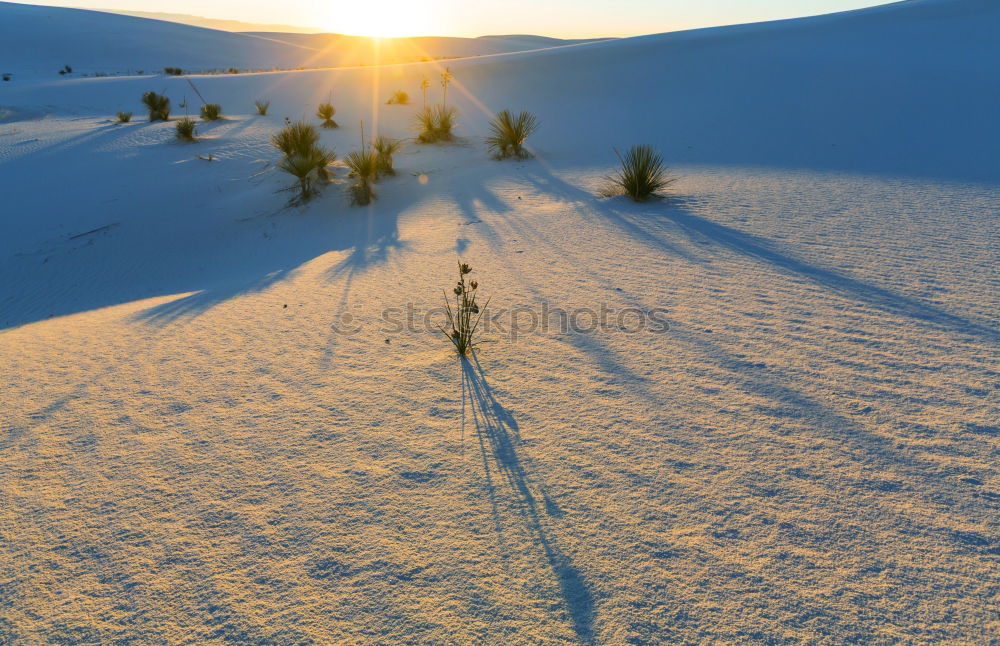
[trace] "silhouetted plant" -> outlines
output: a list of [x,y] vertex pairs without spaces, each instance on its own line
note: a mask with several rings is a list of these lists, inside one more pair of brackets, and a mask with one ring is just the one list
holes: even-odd
[[269,101],[257,100],[254,104],[256,110],[258,114],[262,116],[266,116],[269,108],[270,103]]
[[454,297],[454,307],[449,296],[445,293],[446,312],[449,329],[441,328],[442,333],[446,335],[455,347],[459,355],[466,356],[474,347],[474,336],[480,321],[489,303],[489,299],[481,310],[477,303],[478,282],[471,279],[467,282],[466,277],[473,269],[467,264],[458,262],[459,278],[456,285],[452,290]]
[[287,121],[285,127],[271,138],[271,143],[287,157],[299,154],[304,154],[316,147],[319,141],[319,134],[314,126],[302,121],[292,123]]
[[376,155],[377,174],[382,175],[395,175],[393,163],[393,155],[398,152],[402,147],[402,141],[393,139],[383,135],[379,135],[372,143],[372,147]]
[[378,166],[377,153],[373,150],[353,151],[345,158],[345,162],[351,172],[351,176],[356,177],[356,182],[350,188],[352,199],[352,204],[362,206],[370,204],[376,197],[373,186],[377,178]]
[[441,73],[441,84],[443,88],[443,100],[442,104],[446,106],[447,104],[447,94],[448,88],[453,79],[453,76],[450,72],[450,68],[446,68],[445,72]]
[[602,191],[603,196],[627,195],[637,202],[645,201],[671,185],[675,180],[667,176],[666,167],[661,155],[649,145],[639,145],[631,147],[623,157],[615,150],[616,155],[621,163],[621,169],[615,174],[609,177],[609,186]]
[[538,127],[538,120],[533,114],[523,111],[516,116],[507,110],[501,110],[494,118],[491,124],[492,135],[485,140],[493,154],[494,158],[500,160],[512,157],[522,160],[531,156],[523,147],[524,142]]
[[219,120],[221,117],[221,106],[218,104],[206,104],[201,107],[200,113],[203,120],[210,121]]
[[11,74],[7,73],[2,74],[2,81],[7,82],[11,80]]
[[177,140],[191,142],[195,141],[195,128],[196,124],[194,120],[188,117],[185,117],[177,122],[175,127]]
[[236,68],[231,67],[226,70],[228,74],[240,74],[240,70]]
[[132,112],[124,111],[119,111],[117,114],[117,121],[120,123],[126,123],[130,122],[133,114]]
[[400,90],[396,90],[390,97],[387,102],[387,104],[408,105],[410,100],[407,92]]
[[149,91],[142,94],[142,103],[147,107],[150,121],[155,121],[159,120],[168,121],[170,112],[170,99],[164,95],[160,95],[154,92]]
[[322,127],[325,128],[339,128],[338,124],[332,119],[335,113],[335,109],[329,102],[319,104],[317,111],[317,117],[323,120]]
[[320,147],[314,147],[304,151],[299,151],[283,158],[278,166],[282,170],[296,177],[299,183],[300,199],[303,202],[307,201],[317,193],[316,185],[321,181],[327,180],[329,176],[328,167],[336,159],[333,152]]
[[422,109],[426,110],[427,106],[426,93],[430,86],[430,82],[426,77],[422,81],[420,86],[422,91]]
[[416,114],[416,122],[419,129],[418,140],[422,143],[433,143],[441,141],[450,141],[454,138],[452,131],[455,124],[456,110],[442,105],[436,105],[422,110]]
[[183,74],[183,70],[178,67],[164,67],[164,74],[178,76]]

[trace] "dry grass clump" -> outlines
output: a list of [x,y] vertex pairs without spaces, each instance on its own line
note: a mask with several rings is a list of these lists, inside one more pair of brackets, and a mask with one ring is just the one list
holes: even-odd
[[206,104],[201,107],[200,113],[202,120],[209,121],[219,120],[222,116],[221,106],[218,104]]
[[622,156],[615,150],[616,155],[620,161],[621,167],[616,173],[608,178],[609,184],[601,193],[605,197],[625,195],[638,202],[646,201],[670,186],[676,180],[667,176],[667,169],[661,155],[649,145],[638,145],[631,148]]
[[271,138],[271,143],[283,153],[283,159],[278,163],[279,168],[295,177],[298,182],[299,195],[298,199],[302,202],[306,202],[316,194],[321,183],[329,179],[329,167],[336,159],[335,152],[319,146],[319,134],[311,124],[300,121],[288,124]]
[[147,91],[142,96],[142,102],[147,108],[150,122],[160,120],[165,121],[169,120],[170,110],[170,99],[164,95],[160,95],[151,91]]
[[402,147],[402,141],[393,139],[383,135],[379,135],[372,143],[372,148],[376,154],[377,170],[377,175],[395,175],[395,170],[393,164],[393,155],[398,152]]
[[321,127],[330,129],[333,128],[337,128],[340,126],[332,119],[336,111],[332,104],[326,102],[320,104],[315,115],[323,121]]
[[181,141],[188,142],[192,142],[196,141],[195,134],[195,122],[192,118],[185,117],[176,123],[175,130],[176,138]]
[[378,170],[378,153],[374,150],[353,151],[345,158],[345,162],[350,170],[350,175],[357,180],[350,188],[352,199],[352,205],[365,206],[371,203],[376,197],[373,186],[377,180]]
[[420,110],[415,118],[419,133],[417,138],[420,143],[434,143],[446,141],[452,141],[454,137],[453,132],[457,113],[455,109],[440,105],[436,105]]
[[524,111],[515,116],[509,110],[503,110],[496,114],[491,124],[491,136],[486,139],[486,143],[493,154],[494,158],[500,160],[512,157],[519,159],[524,159],[532,156],[523,147],[526,140],[538,127],[538,121],[534,114]]
[[407,92],[400,90],[396,90],[390,97],[387,101],[387,104],[392,105],[409,105],[410,101],[409,96]]

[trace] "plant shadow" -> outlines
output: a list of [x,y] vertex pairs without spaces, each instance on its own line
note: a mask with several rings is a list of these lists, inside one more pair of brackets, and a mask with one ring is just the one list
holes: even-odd
[[691,209],[692,201],[684,196],[668,196],[666,200],[644,204],[633,203],[624,198],[599,199],[594,195],[570,184],[546,170],[529,176],[528,181],[540,190],[545,190],[573,204],[582,217],[600,218],[636,241],[693,262],[706,262],[702,257],[669,238],[679,232],[690,241],[702,247],[716,247],[770,266],[777,271],[806,279],[831,292],[890,314],[905,317],[920,323],[937,325],[955,332],[979,336],[995,342],[1000,340],[1000,333],[989,324],[955,314],[919,300],[847,275],[835,269],[818,266],[780,249],[769,239],[742,231],[698,215]]
[[[500,486],[505,484],[512,498],[510,502],[519,510],[526,528],[543,552],[548,565],[559,586],[561,596],[577,637],[585,644],[593,643],[594,600],[583,575],[549,535],[542,522],[542,513],[559,519],[564,513],[538,484],[531,482],[525,468],[525,460],[519,455],[516,447],[520,440],[518,425],[511,414],[498,402],[474,353],[471,358],[461,357],[464,426],[466,404],[470,410],[478,439],[495,527],[501,546],[506,546],[500,512],[501,496]],[[537,497],[533,489],[540,491]]]

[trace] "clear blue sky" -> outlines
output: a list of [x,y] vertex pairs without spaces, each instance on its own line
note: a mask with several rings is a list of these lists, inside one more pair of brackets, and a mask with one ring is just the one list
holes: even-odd
[[275,23],[318,28],[343,33],[363,33],[369,35],[440,35],[473,36],[492,34],[527,33],[563,37],[627,36],[701,27],[821,14],[888,3],[884,0],[349,0],[270,0],[266,2],[241,0],[172,0],[168,3],[151,0],[44,0],[33,4],[77,7],[172,12],[258,23]]

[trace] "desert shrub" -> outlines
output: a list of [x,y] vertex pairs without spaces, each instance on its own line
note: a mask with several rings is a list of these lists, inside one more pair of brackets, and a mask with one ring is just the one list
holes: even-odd
[[329,103],[320,103],[316,113],[317,117],[323,120],[322,127],[325,128],[339,128],[338,124],[333,119],[335,112],[335,108]]
[[172,75],[176,76],[183,75],[183,70],[178,67],[164,67],[164,73],[168,75]]
[[240,74],[240,70],[236,68],[230,67],[225,71],[229,74]]
[[415,117],[417,126],[419,130],[418,139],[421,143],[433,143],[443,141],[450,141],[454,138],[452,131],[455,125],[456,110],[442,105],[438,105],[422,109]]
[[350,188],[353,204],[362,206],[370,204],[376,197],[373,186],[377,178],[378,168],[378,162],[377,153],[373,150],[353,151],[345,158],[345,162],[351,172],[351,176],[355,177],[356,181]]
[[201,107],[201,117],[203,120],[210,121],[219,120],[221,117],[221,106],[218,104],[206,104]]
[[315,127],[302,121],[289,123],[280,131],[271,138],[271,143],[287,157],[299,154],[303,154],[316,147],[319,141],[319,135]]
[[266,116],[269,108],[270,103],[269,101],[257,100],[254,104],[256,110],[258,114],[262,116]]
[[531,113],[524,111],[515,116],[509,110],[503,110],[496,114],[491,124],[492,135],[485,140],[495,159],[505,159],[513,156],[520,160],[531,156],[523,147],[524,142],[538,127],[537,118]]
[[2,76],[2,80],[5,82],[10,81],[11,79],[11,74],[7,73],[4,73]]
[[376,156],[377,175],[395,175],[393,163],[393,155],[401,149],[402,145],[402,141],[393,139],[383,135],[378,135],[371,144]]
[[119,111],[117,114],[117,121],[120,123],[126,123],[130,122],[133,114],[132,112],[124,111]]
[[329,178],[328,166],[336,159],[333,152],[320,147],[312,147],[306,150],[295,152],[291,155],[284,157],[278,166],[282,170],[296,177],[299,183],[299,197],[302,202],[308,201],[317,191],[317,184]]
[[392,105],[408,105],[410,101],[409,96],[407,92],[400,90],[396,90],[390,97],[386,103]]
[[627,195],[637,202],[645,201],[671,185],[675,179],[667,177],[666,166],[661,155],[649,145],[638,145],[629,149],[624,156],[615,151],[621,165],[619,171],[608,178],[609,184],[602,192],[603,196]]
[[147,107],[150,121],[154,121],[161,120],[165,121],[169,119],[170,107],[170,101],[168,97],[149,91],[142,94],[142,103]]
[[449,329],[440,328],[453,344],[459,355],[464,356],[474,348],[474,336],[480,320],[488,305],[489,301],[481,309],[476,302],[477,298],[478,282],[471,279],[467,282],[466,277],[473,269],[467,264],[458,262],[459,278],[456,285],[452,291],[454,295],[454,307],[447,293],[445,293],[446,312]]
[[422,109],[426,109],[427,105],[427,100],[426,93],[427,95],[427,90],[430,86],[430,82],[426,77],[422,81],[420,86],[422,91]]
[[177,140],[191,142],[195,141],[195,121],[189,117],[185,117],[177,122],[175,127]]

